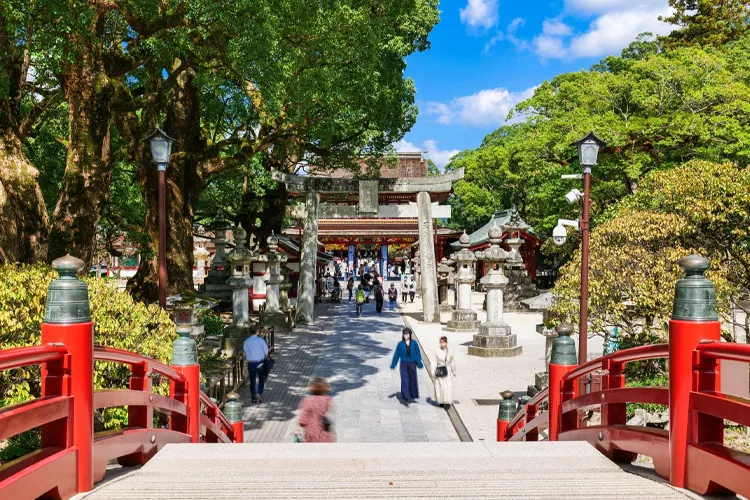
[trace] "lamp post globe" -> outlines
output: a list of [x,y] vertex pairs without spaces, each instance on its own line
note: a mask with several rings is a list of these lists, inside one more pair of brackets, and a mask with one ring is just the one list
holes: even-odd
[[158,253],[159,295],[159,303],[162,308],[166,308],[166,203],[165,199],[166,183],[166,167],[171,157],[171,149],[172,143],[176,141],[167,135],[164,131],[157,127],[148,137],[151,146],[152,160],[157,164],[158,178],[158,215],[159,237]]

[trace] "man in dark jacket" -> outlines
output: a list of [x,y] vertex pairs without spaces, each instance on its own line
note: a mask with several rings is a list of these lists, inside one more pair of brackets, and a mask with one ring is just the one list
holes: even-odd
[[375,280],[373,291],[375,299],[376,308],[376,312],[381,314],[384,300],[384,295],[382,286],[378,280]]

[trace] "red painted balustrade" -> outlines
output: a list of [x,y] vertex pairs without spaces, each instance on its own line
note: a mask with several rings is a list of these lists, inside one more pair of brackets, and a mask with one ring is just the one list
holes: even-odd
[[[0,350],[0,371],[35,364],[42,365],[42,396],[34,400],[0,409],[0,441],[37,427],[41,430],[41,449],[0,468],[0,498],[34,498],[41,496],[65,499],[84,491],[104,477],[108,461],[115,459],[122,465],[143,464],[167,443],[211,442],[216,443],[242,442],[242,422],[230,423],[212,400],[199,389],[199,365],[172,367],[135,353],[107,347],[93,347],[93,360],[126,364],[130,367],[131,375],[128,389],[93,391],[93,387],[77,388],[72,373],[74,350],[61,343]],[[90,434],[94,439],[86,441],[87,436],[76,436],[76,421],[93,422],[93,411],[113,407],[128,407],[128,427],[93,434],[93,428],[80,434]],[[170,382],[170,395],[162,395],[152,392],[152,375],[158,375]],[[154,412],[169,416],[169,428],[154,427]],[[75,397],[84,400],[84,415],[75,415]]]
[[[750,427],[750,400],[721,393],[720,387],[720,361],[728,360],[750,363],[750,345],[728,343],[712,340],[702,340],[685,348],[679,345],[683,338],[671,343],[638,347],[613,353],[577,366],[557,367],[551,364],[549,386],[526,404],[507,425],[503,438],[507,441],[537,441],[545,430],[550,441],[587,441],[612,460],[627,463],[634,461],[639,454],[652,457],[656,472],[676,486],[685,487],[702,494],[730,491],[750,498],[750,454],[724,446],[724,420]],[[625,387],[624,366],[628,363],[660,358],[667,359],[670,369],[670,387]],[[647,403],[669,406],[670,430],[626,425],[626,403]],[[602,373],[601,390],[581,395],[577,394],[580,380],[598,370]],[[584,426],[578,416],[585,410],[599,405],[602,423],[594,426]],[[546,402],[549,410],[540,414],[539,409]],[[686,366],[679,366],[678,357],[688,361]],[[703,325],[692,323],[688,327],[700,329]]]

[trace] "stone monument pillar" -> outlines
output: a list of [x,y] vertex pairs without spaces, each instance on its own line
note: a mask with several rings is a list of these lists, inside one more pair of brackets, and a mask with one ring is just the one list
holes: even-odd
[[517,345],[516,335],[511,333],[511,327],[503,322],[503,291],[509,280],[503,275],[503,263],[508,257],[508,253],[499,246],[502,239],[502,230],[494,224],[488,231],[490,247],[483,252],[477,252],[477,258],[485,261],[488,271],[481,281],[486,291],[487,321],[479,327],[479,333],[473,337],[473,345],[468,348],[469,355],[485,357],[506,357],[515,356],[521,353],[522,347]]
[[439,312],[451,312],[452,308],[449,303],[448,296],[449,289],[453,276],[453,270],[451,266],[451,261],[450,261],[444,257],[440,262],[437,269],[438,277]]
[[509,281],[507,286],[505,296],[505,310],[516,312],[524,310],[520,301],[533,297],[537,294],[536,288],[527,272],[525,264],[519,250],[524,241],[521,237],[521,231],[526,231],[530,227],[522,221],[519,216],[515,205],[511,210],[511,215],[509,220],[504,229],[508,236],[505,242],[510,248],[510,253],[504,265],[505,273]]
[[249,318],[249,290],[252,283],[252,262],[256,256],[245,247],[247,232],[239,225],[234,232],[235,247],[229,254],[229,265],[231,269],[231,276],[227,282],[232,291],[232,325],[225,332],[225,348],[230,356],[236,349],[241,349],[244,341],[249,335],[251,324]]
[[266,306],[263,316],[264,324],[268,326],[273,326],[279,329],[286,330],[288,327],[285,314],[281,310],[281,303],[280,286],[284,279],[281,270],[281,265],[287,261],[288,257],[283,253],[278,251],[278,239],[273,232],[267,240],[268,248],[263,260],[267,262],[269,273],[269,278],[265,280],[266,286]]
[[228,258],[225,249],[228,242],[226,235],[227,230],[231,229],[231,225],[226,222],[224,218],[223,210],[219,208],[216,217],[210,227],[214,232],[214,238],[211,240],[216,249],[207,277],[204,280],[204,286],[206,294],[226,305],[230,303],[232,295],[231,288],[227,285],[227,281],[230,277],[231,273],[229,266]]
[[304,222],[301,246],[300,269],[300,275],[297,308],[297,322],[312,324],[314,320],[314,307],[316,292],[316,268],[318,245],[318,216],[319,194],[315,192],[307,192],[305,202],[306,216]]
[[472,284],[475,282],[475,272],[473,265],[476,260],[475,254],[468,249],[470,242],[469,236],[464,231],[459,240],[462,249],[454,254],[457,265],[456,284],[456,309],[452,311],[452,316],[444,331],[473,331],[477,329],[479,325],[476,312],[472,310],[471,305]]
[[438,305],[437,272],[436,268],[437,262],[435,256],[433,220],[431,213],[431,200],[428,192],[420,192],[417,196],[420,251],[419,279],[418,284],[421,290],[421,296],[423,308],[423,321],[440,323],[440,316]]

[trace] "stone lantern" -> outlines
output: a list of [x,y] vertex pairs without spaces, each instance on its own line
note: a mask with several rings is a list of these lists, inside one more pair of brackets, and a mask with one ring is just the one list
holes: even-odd
[[219,209],[215,219],[210,226],[214,233],[214,238],[210,240],[214,245],[216,249],[207,277],[204,280],[204,287],[207,295],[221,302],[228,303],[231,299],[232,295],[232,291],[227,282],[231,274],[229,267],[228,256],[225,250],[228,243],[226,232],[232,227],[224,218],[223,210]]
[[286,312],[290,310],[291,306],[289,298],[289,291],[293,285],[289,280],[289,276],[292,272],[292,269],[285,265],[281,265],[281,270],[283,281],[279,285],[279,307],[281,311]]
[[509,221],[504,227],[507,236],[505,243],[509,246],[510,250],[508,257],[504,265],[505,274],[509,280],[505,292],[505,311],[523,311],[521,301],[533,297],[537,294],[536,288],[527,272],[522,256],[519,250],[524,243],[520,232],[529,230],[530,226],[521,219],[515,206],[511,210],[511,215]]
[[477,252],[477,258],[485,261],[488,271],[481,281],[486,291],[487,319],[479,328],[479,333],[474,336],[472,345],[468,350],[469,355],[485,357],[504,357],[515,356],[521,353],[522,347],[517,345],[516,335],[511,333],[511,327],[503,322],[503,290],[509,281],[503,273],[503,264],[510,255],[500,247],[503,232],[494,222],[488,233],[490,243],[490,247],[482,252]]
[[268,249],[263,258],[267,265],[269,274],[269,278],[265,280],[266,286],[266,305],[263,317],[265,325],[273,325],[282,329],[287,327],[286,316],[280,309],[280,285],[284,280],[281,270],[281,265],[287,262],[288,256],[282,252],[279,252],[278,238],[273,231],[267,240]]
[[249,290],[252,283],[252,262],[257,258],[245,245],[247,234],[240,224],[234,232],[235,247],[229,254],[229,261],[228,265],[231,269],[231,276],[227,282],[232,291],[232,303],[233,321],[232,326],[228,329],[229,337],[226,343],[227,350],[240,349],[245,338],[249,337],[251,324],[249,318]]
[[456,281],[457,296],[456,299],[456,309],[452,311],[452,316],[444,331],[472,331],[476,330],[480,323],[477,319],[477,313],[471,309],[472,284],[475,282],[475,271],[473,266],[476,260],[475,254],[469,250],[470,240],[465,231],[458,240],[461,246],[461,250],[455,253],[454,257],[457,264]]
[[438,265],[437,269],[438,279],[439,311],[444,312],[451,312],[452,308],[449,303],[448,295],[450,284],[453,278],[453,270],[451,266],[453,262],[444,257],[443,258]]

